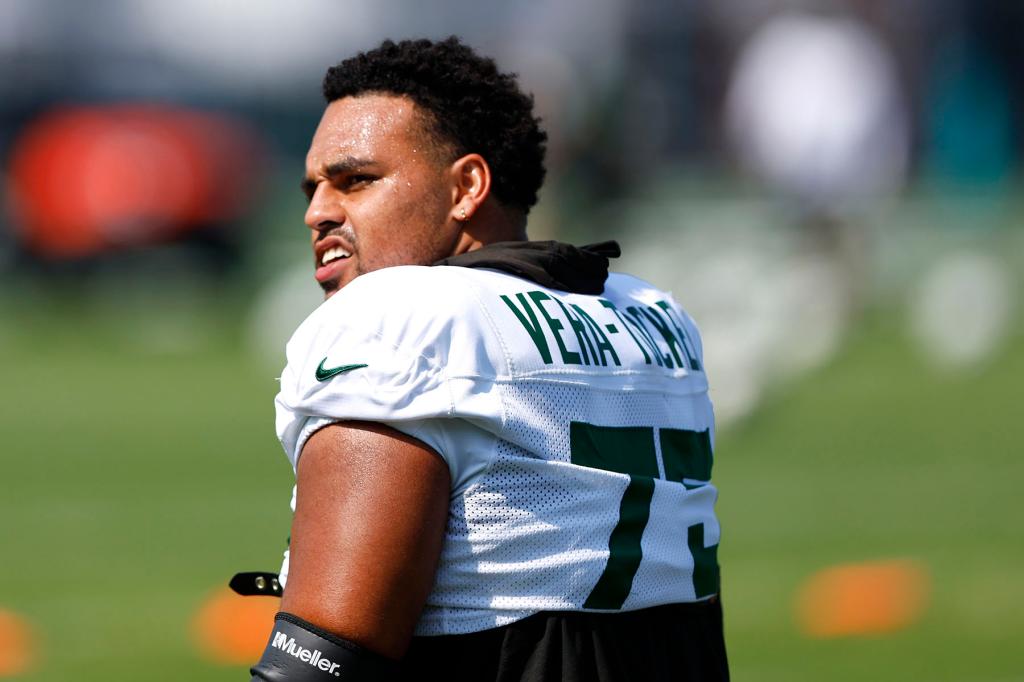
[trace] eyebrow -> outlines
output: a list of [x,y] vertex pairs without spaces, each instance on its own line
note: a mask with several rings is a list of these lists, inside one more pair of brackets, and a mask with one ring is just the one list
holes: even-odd
[[[374,160],[351,156],[347,156],[322,167],[322,174],[328,178],[352,172],[375,164]],[[301,181],[300,186],[302,190],[307,196],[311,196],[316,188],[316,182],[308,176],[304,176]]]

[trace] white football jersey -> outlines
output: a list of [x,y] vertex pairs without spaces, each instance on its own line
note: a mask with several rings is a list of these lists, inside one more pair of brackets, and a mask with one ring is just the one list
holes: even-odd
[[340,420],[380,421],[429,445],[448,463],[452,482],[450,512],[437,577],[416,631],[418,635],[460,634],[501,626],[543,610],[617,611],[705,599],[719,591],[717,548],[720,532],[713,508],[718,493],[710,481],[714,424],[698,329],[671,296],[632,276],[611,273],[601,296],[565,293],[490,269],[401,266],[362,275],[325,302],[298,328],[287,347],[287,361],[276,402],[278,435],[294,467],[308,436],[325,425]]

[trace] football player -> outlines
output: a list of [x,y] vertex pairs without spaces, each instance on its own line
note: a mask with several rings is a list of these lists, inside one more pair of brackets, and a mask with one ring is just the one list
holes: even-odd
[[545,134],[516,81],[454,38],[387,43],[330,68],[323,83],[327,106],[309,148],[303,181],[316,278],[328,297],[291,338],[276,404],[278,434],[297,475],[290,549],[281,573],[283,603],[263,657],[252,670],[254,680],[375,680],[437,678],[449,680],[727,680],[716,551],[720,534],[711,475],[714,427],[698,329],[670,295],[635,277],[608,273],[608,258],[620,255],[615,242],[582,247],[526,240],[526,222],[544,177]]

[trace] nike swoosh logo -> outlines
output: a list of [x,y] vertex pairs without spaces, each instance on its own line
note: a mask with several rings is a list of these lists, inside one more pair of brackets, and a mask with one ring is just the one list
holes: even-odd
[[367,367],[367,364],[352,364],[342,365],[331,368],[325,368],[324,364],[327,360],[326,356],[321,362],[317,368],[315,374],[316,379],[321,382],[339,374],[353,370]]

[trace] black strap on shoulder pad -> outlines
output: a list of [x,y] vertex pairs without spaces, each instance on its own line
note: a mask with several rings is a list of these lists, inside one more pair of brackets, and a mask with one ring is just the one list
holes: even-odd
[[267,572],[241,572],[234,575],[229,582],[229,587],[238,594],[244,596],[264,595],[281,597],[283,591],[278,574]]

